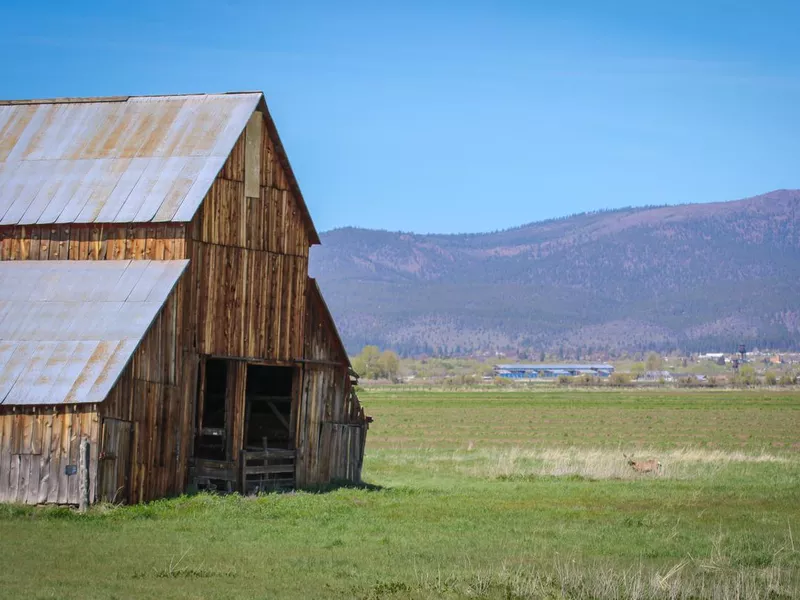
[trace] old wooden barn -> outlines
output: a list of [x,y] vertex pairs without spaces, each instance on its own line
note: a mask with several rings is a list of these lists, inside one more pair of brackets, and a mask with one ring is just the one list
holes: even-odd
[[308,277],[309,248],[320,241],[261,92],[232,94],[39,100],[0,102],[0,502],[79,504],[81,499],[138,502],[181,493],[192,487],[251,492],[281,486],[321,485],[334,480],[359,481],[368,421],[358,401],[347,355],[316,283]]

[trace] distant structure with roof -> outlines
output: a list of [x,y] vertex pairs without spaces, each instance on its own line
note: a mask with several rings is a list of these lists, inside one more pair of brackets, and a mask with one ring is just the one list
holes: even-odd
[[135,503],[204,488],[250,493],[270,488],[324,484],[334,480],[359,481],[368,421],[354,390],[355,378],[342,343],[316,282],[308,277],[309,248],[320,241],[261,92],[145,97],[72,98],[0,102],[0,502],[82,505],[100,501]]
[[494,375],[501,378],[523,380],[531,380],[545,378],[556,378],[560,376],[572,376],[587,375],[601,377],[609,377],[614,371],[614,366],[607,364],[554,364],[537,363],[533,364],[499,364],[494,366]]

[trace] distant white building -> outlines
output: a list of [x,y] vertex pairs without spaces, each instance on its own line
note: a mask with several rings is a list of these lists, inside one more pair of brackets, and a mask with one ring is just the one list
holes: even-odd
[[670,382],[674,381],[674,377],[672,373],[665,370],[659,371],[646,371],[638,380],[651,381],[661,381]]

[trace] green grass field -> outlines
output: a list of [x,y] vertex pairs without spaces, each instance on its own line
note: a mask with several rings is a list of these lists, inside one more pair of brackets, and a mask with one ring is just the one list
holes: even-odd
[[[198,495],[131,507],[96,507],[85,516],[66,510],[0,506],[0,598],[562,598],[800,598],[800,395],[796,392],[599,392],[571,391],[509,392],[362,392],[362,401],[376,420],[370,431],[363,479],[371,486],[245,498]],[[657,474],[638,475],[626,465],[621,453],[660,460],[664,468]]]

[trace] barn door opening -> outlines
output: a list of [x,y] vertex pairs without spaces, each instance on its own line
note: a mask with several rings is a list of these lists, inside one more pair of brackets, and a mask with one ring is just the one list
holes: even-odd
[[210,359],[205,360],[204,371],[204,378],[201,384],[202,395],[201,402],[198,412],[198,432],[196,442],[196,456],[203,459],[222,460],[227,460],[226,393],[228,382],[228,361],[223,359]]
[[243,492],[249,493],[281,487],[293,487],[295,482],[295,458],[292,422],[292,413],[295,372],[294,368],[257,365],[247,365],[245,396],[245,417],[243,447],[241,462]]
[[293,435],[291,425],[291,418],[293,391],[293,380],[294,370],[290,367],[276,367],[257,365],[248,365],[245,390],[245,404],[246,416],[244,445],[247,450],[258,450],[266,447],[273,448],[292,449]]
[[130,448],[132,432],[132,422],[110,418],[104,418],[102,428],[102,441],[99,457],[99,500],[113,503],[126,502],[129,494],[130,460]]

